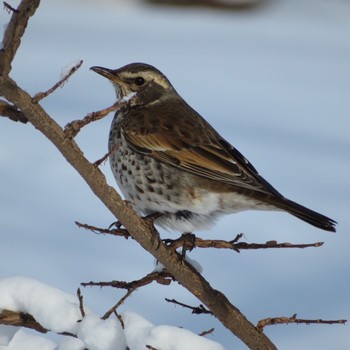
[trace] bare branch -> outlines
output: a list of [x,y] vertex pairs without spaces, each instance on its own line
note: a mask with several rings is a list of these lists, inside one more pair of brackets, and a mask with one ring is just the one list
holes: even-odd
[[122,329],[125,329],[125,325],[121,315],[115,310],[114,313],[115,315],[118,319],[121,325]]
[[120,146],[117,144],[115,144],[101,159],[99,159],[96,161],[94,163],[95,166],[99,166],[104,162],[107,160],[111,153],[112,153]]
[[134,290],[128,290],[124,296],[111,308],[100,318],[103,320],[105,320],[109,318],[113,313],[116,314],[118,313],[116,311],[119,306],[123,304],[126,299],[132,294]]
[[261,332],[263,332],[263,328],[268,325],[285,324],[295,323],[300,324],[344,324],[348,321],[343,319],[337,320],[333,320],[311,319],[301,319],[297,318],[297,314],[295,314],[291,317],[285,317],[267,318],[259,321],[257,325],[257,329]]
[[146,345],[146,348],[150,350],[160,350],[156,348],[154,348],[154,347],[150,345]]
[[155,281],[160,284],[169,285],[174,279],[172,275],[164,271],[159,272],[153,272],[138,280],[135,280],[131,282],[120,281],[102,282],[93,282],[81,283],[81,285],[85,287],[90,286],[107,287],[105,286],[116,288],[123,289],[127,290],[126,294],[112,307],[106,312],[104,316],[100,317],[103,319],[109,318],[112,313],[115,313],[117,308],[124,303],[124,302],[135,290],[139,288],[147,285]]
[[26,123],[29,121],[28,120],[24,114],[14,106],[9,104],[6,102],[2,100],[0,100],[0,116],[8,117],[11,120],[17,122]]
[[246,243],[244,242],[236,243],[235,246],[238,250],[258,249],[262,249],[283,248],[297,248],[302,249],[312,247],[316,247],[316,248],[321,246],[325,243],[323,242],[319,242],[304,244],[293,244],[288,242],[282,243],[278,243],[277,241],[271,240],[273,241],[268,241],[265,243],[260,244],[254,243]]
[[165,299],[167,302],[182,306],[182,307],[186,308],[191,309],[193,314],[208,314],[213,315],[213,314],[210,310],[206,309],[201,303],[198,307],[195,307],[179,302],[174,299],[170,299],[166,298]]
[[7,77],[11,69],[11,64],[19,46],[21,42],[21,38],[23,35],[27,26],[29,18],[34,14],[36,10],[40,3],[40,0],[22,0],[20,4],[17,9],[13,9],[11,6],[3,5],[9,9],[13,11],[12,16],[4,34],[3,43],[3,47],[0,51],[0,80]]
[[[234,250],[239,253],[242,250],[266,249],[281,248],[297,248],[302,249],[312,247],[319,247],[323,245],[323,242],[318,242],[306,244],[279,243],[276,241],[272,240],[265,243],[254,243],[238,242],[243,236],[243,234],[238,234],[233,240],[229,241],[221,240],[203,239],[192,234],[193,239],[189,240],[186,233],[177,239],[164,239],[163,242],[169,247],[175,250],[181,247],[187,250],[191,250],[194,248],[206,248],[229,249]],[[126,229],[119,228],[115,229],[106,229],[100,228],[83,223],[75,222],[78,227],[87,229],[92,231],[95,233],[109,234],[117,236],[122,236],[126,238],[130,238],[130,235]]]
[[65,126],[64,131],[65,136],[70,139],[75,137],[80,131],[84,126],[90,123],[101,119],[107,115],[111,112],[123,106],[127,103],[126,101],[122,101],[122,102],[117,101],[117,102],[110,106],[102,110],[90,113],[81,120],[76,120],[69,123]]
[[32,315],[25,313],[14,311],[8,310],[4,309],[6,310],[1,310],[0,315],[0,324],[24,327],[28,328],[33,329],[41,333],[47,333],[48,331],[47,329],[42,326],[36,321]]
[[201,332],[199,335],[200,336],[205,336],[209,334],[212,334],[215,330],[215,328],[212,328],[206,331]]
[[[41,333],[46,333],[50,331],[44,327],[38,322],[35,319],[31,314],[15,311],[4,309],[0,311],[0,324],[5,325],[9,325],[28,328],[33,329]],[[76,335],[69,332],[56,333],[60,335],[65,335],[69,336],[76,337]]]
[[5,9],[7,9],[8,13],[15,12],[13,13],[18,13],[19,11],[11,6],[11,5],[4,1],[3,4]]
[[77,64],[72,67],[67,74],[58,81],[55,85],[45,92],[40,92],[36,94],[35,95],[32,99],[33,103],[37,103],[42,99],[46,97],[50,94],[54,92],[54,91],[65,83],[81,66],[83,62],[83,60],[80,60]]
[[76,221],[75,220],[75,224],[80,228],[84,228],[91,231],[95,233],[104,234],[110,234],[116,236],[122,236],[127,239],[130,237],[132,238],[126,229],[120,229],[122,228],[114,229],[104,229],[100,228],[85,224],[80,223]]
[[79,307],[82,317],[85,317],[85,312],[83,302],[83,296],[79,287],[77,290],[77,295],[79,302]]
[[170,273],[163,271],[159,272],[153,272],[148,274],[144,277],[140,279],[129,282],[121,281],[116,281],[116,280],[108,282],[95,282],[89,281],[91,282],[80,283],[84,287],[90,286],[107,287],[111,287],[121,289],[125,289],[133,291],[138,288],[145,286],[155,281],[160,284],[169,285],[174,278]]
[[197,237],[194,234],[192,240],[188,240],[187,235],[183,235],[179,238],[174,240],[170,239],[165,239],[163,242],[173,249],[177,249],[181,247],[187,250],[191,250],[194,248],[206,248],[229,249],[234,250],[239,253],[242,250],[256,249],[291,248],[299,248],[301,249],[311,247],[319,247],[323,245],[323,242],[318,242],[306,244],[279,243],[276,241],[272,240],[265,243],[254,243],[238,242],[243,236],[243,234],[238,234],[236,238],[230,241],[220,240],[204,239]]

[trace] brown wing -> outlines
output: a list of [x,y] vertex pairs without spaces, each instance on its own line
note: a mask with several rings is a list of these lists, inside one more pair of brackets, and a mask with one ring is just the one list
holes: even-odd
[[128,145],[139,152],[146,153],[156,159],[185,171],[213,180],[239,187],[269,194],[280,195],[268,182],[261,177],[253,166],[244,158],[242,154],[226,141],[195,111],[182,100],[177,99],[173,102],[173,109],[170,103],[165,106],[149,106],[145,109],[131,110],[122,123],[123,134]]

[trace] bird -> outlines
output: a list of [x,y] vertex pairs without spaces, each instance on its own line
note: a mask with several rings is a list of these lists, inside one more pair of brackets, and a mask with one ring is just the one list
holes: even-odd
[[108,79],[115,88],[117,100],[122,102],[116,112],[111,125],[108,144],[110,165],[118,186],[125,197],[141,215],[154,216],[154,223],[167,230],[188,233],[195,231],[210,229],[221,216],[248,210],[274,210],[285,211],[318,228],[328,231],[335,232],[336,221],[286,198],[261,176],[255,168],[238,150],[227,141],[198,113],[179,95],[166,76],[154,66],[143,63],[132,63],[117,69],[112,69],[96,66],[89,68],[93,71]]

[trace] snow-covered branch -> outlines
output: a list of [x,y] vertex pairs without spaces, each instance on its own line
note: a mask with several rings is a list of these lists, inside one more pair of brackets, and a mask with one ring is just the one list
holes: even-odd
[[10,326],[20,326],[33,329],[41,333],[52,332],[59,334],[63,337],[58,349],[62,349],[69,344],[65,349],[75,350],[87,348],[91,350],[126,350],[127,346],[134,350],[144,350],[147,345],[157,349],[190,350],[196,349],[207,350],[224,350],[222,346],[210,340],[184,329],[167,325],[156,326],[135,313],[127,312],[121,316],[122,324],[118,318],[101,319],[97,314],[84,306],[86,315],[82,316],[81,311],[80,298],[57,289],[32,279],[21,277],[15,277],[0,280],[0,326],[0,337],[4,346],[11,344],[15,349],[16,341],[16,334]]

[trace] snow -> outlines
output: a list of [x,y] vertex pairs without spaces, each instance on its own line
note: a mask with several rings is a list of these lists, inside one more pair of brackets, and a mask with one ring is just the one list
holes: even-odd
[[53,341],[49,339],[45,338],[41,336],[29,334],[20,328],[11,341],[7,346],[0,346],[0,350],[40,350],[53,350],[57,348],[57,344]]
[[[185,259],[194,269],[200,273],[204,272],[203,271],[203,269],[199,262],[191,258],[187,255],[186,254]],[[159,261],[155,260],[154,263],[154,267],[153,271],[156,272],[160,272],[164,270],[164,265],[162,265]]]
[[77,334],[79,339],[83,341],[89,349],[94,350],[126,350],[126,343],[122,328],[119,320],[113,319],[102,320],[96,315],[87,315],[80,324],[80,327]]
[[154,326],[153,324],[137,314],[130,312],[126,312],[123,314],[123,318],[125,329],[125,334],[128,340],[128,345],[131,350],[142,350],[146,349],[146,345],[149,345],[156,349],[169,350],[192,350],[196,349],[205,350],[225,350],[222,346],[212,340],[202,337],[182,328],[170,326]]
[[14,326],[0,325],[0,349],[2,345],[8,345],[8,344],[14,336],[19,329],[18,327]]
[[[222,346],[213,341],[197,335],[187,330],[171,326],[155,326],[139,315],[126,311],[122,317],[125,329],[123,329],[119,319],[113,317],[103,321],[97,314],[90,311],[82,319],[79,309],[76,296],[69,294],[30,278],[19,277],[0,279],[0,310],[5,309],[13,311],[19,311],[30,314],[45,328],[54,332],[68,332],[76,335],[78,339],[65,336],[59,346],[59,350],[81,350],[85,348],[92,350],[126,350],[127,344],[131,350],[144,350],[147,344],[162,350],[191,350],[195,349],[208,350],[224,350]],[[32,336],[13,326],[0,326],[0,350],[10,350],[33,349],[50,350],[56,348],[56,344],[51,340],[38,336]]]
[[159,261],[155,259],[154,262],[154,267],[153,272],[162,272],[164,269],[164,265],[159,262]]
[[198,273],[202,273],[203,272],[203,268],[199,262],[194,259],[190,258],[187,254],[185,257],[185,259]]
[[79,304],[77,296],[72,295],[42,283],[30,278],[22,277],[11,277],[0,280],[0,309],[6,309],[28,313],[32,315],[42,326],[55,332],[67,332],[76,333],[78,326],[77,321],[81,319],[81,314],[79,308]]
[[84,342],[79,339],[70,337],[66,337],[60,342],[58,350],[81,350],[86,349]]

